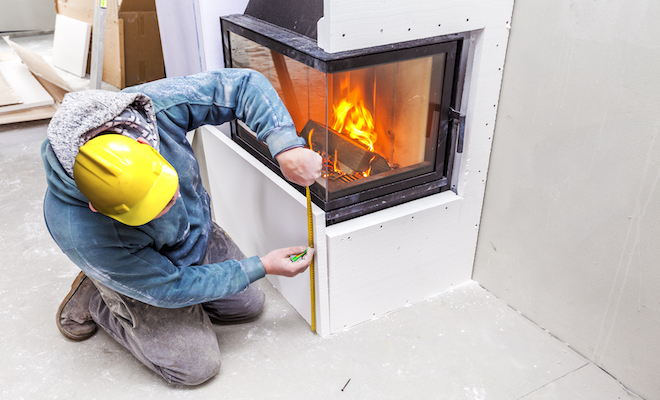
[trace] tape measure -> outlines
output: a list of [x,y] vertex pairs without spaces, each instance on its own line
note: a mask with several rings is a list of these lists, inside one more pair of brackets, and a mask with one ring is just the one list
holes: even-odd
[[[310,275],[310,286],[311,308],[311,331],[316,333],[316,312],[315,289],[315,279],[314,258],[313,256],[309,267]],[[306,188],[308,233],[309,247],[312,248],[314,247],[313,219],[312,211],[310,190],[308,185]]]

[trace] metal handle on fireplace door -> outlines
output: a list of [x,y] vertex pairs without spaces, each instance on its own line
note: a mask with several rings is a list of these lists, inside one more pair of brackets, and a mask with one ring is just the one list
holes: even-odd
[[457,147],[456,152],[459,154],[463,152],[464,135],[465,127],[465,121],[466,115],[461,113],[453,108],[450,108],[450,116],[452,120],[452,135],[457,135]]

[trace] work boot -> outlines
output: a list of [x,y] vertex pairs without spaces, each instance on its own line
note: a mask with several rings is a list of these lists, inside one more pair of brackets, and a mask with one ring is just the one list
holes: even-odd
[[89,309],[90,298],[97,290],[92,281],[81,271],[74,281],[71,290],[65,298],[59,307],[56,316],[56,323],[58,328],[63,335],[71,340],[80,341],[90,338],[96,331],[97,325],[92,318]]

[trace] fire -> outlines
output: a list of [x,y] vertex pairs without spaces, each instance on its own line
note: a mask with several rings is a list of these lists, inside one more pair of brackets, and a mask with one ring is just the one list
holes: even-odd
[[314,128],[311,128],[308,137],[308,142],[310,150],[314,150],[313,147],[312,137],[314,130]]
[[377,137],[372,116],[368,109],[364,106],[364,102],[360,97],[360,92],[356,89],[351,92],[348,97],[341,100],[337,105],[333,107],[335,121],[332,127],[335,131],[346,134],[351,138],[359,142],[369,149],[369,151],[373,151]]
[[[333,106],[333,120],[331,128],[336,132],[345,135],[370,152],[374,152],[374,144],[377,138],[373,116],[365,105],[360,88],[355,88],[349,92],[347,96]],[[345,165],[340,164],[340,158],[335,147],[334,155],[325,153],[322,149],[313,149],[312,145],[313,127],[308,134],[308,142],[311,149],[319,152],[323,157],[326,173],[325,177],[331,176],[335,179],[340,179],[346,182],[351,182],[361,178],[369,177],[372,171],[371,163],[377,158],[373,153],[366,169],[361,171],[355,171]],[[347,78],[341,80],[342,91],[348,90],[350,82]],[[348,167],[348,172],[341,171],[344,167]]]
[[370,176],[371,172],[372,169],[371,164],[374,160],[376,157],[375,155],[370,159],[369,164],[370,165],[368,169],[368,170],[363,172],[362,174],[365,178],[369,176]]

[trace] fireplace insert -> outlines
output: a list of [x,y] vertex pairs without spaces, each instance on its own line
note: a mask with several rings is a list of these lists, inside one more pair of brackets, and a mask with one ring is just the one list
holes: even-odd
[[[464,74],[463,50],[466,42],[462,36],[438,37],[337,53],[327,53],[318,47],[313,38],[247,15],[234,15],[220,18],[226,67],[255,69],[266,76],[278,92],[290,113],[299,136],[305,139],[308,147],[322,155],[324,162],[323,175],[309,188],[314,202],[325,211],[328,225],[450,189],[454,153],[461,149],[461,116],[456,111]],[[281,176],[279,168],[266,147],[246,125],[239,121],[232,124],[232,139]]]

